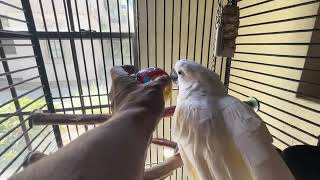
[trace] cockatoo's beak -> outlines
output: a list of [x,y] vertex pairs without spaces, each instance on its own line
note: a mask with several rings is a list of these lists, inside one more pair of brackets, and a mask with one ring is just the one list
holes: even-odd
[[170,76],[173,82],[176,83],[177,83],[178,79],[178,75],[175,70],[176,69],[172,69],[172,72],[171,70]]

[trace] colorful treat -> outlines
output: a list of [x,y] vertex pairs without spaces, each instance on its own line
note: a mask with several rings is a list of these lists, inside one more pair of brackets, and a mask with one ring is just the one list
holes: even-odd
[[[144,69],[139,71],[136,75],[137,80],[142,83],[146,83],[150,82],[163,75],[168,75],[165,71],[159,68],[156,68],[152,67],[150,68]],[[171,97],[172,91],[172,84],[170,83],[164,90],[164,100],[166,101]]]

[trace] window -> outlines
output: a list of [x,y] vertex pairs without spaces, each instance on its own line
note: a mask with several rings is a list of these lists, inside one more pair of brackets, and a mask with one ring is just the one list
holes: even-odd
[[[3,49],[5,53],[5,55],[15,55],[17,54],[16,47],[14,46],[4,46]],[[10,39],[6,40],[1,40],[1,44],[14,44],[14,40],[9,40]]]
[[[52,51],[52,55],[54,59],[61,59],[62,57],[61,47],[59,41],[57,40],[50,40],[51,49]],[[48,45],[48,52],[50,53],[50,48]],[[48,55],[50,56],[50,54]]]

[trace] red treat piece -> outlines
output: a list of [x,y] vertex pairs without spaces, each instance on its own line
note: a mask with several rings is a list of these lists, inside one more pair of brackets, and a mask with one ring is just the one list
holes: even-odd
[[141,70],[137,73],[137,80],[142,83],[146,83],[157,78],[158,77],[159,77],[163,75],[168,75],[165,71],[159,68],[157,68],[151,67],[153,68],[149,68]]

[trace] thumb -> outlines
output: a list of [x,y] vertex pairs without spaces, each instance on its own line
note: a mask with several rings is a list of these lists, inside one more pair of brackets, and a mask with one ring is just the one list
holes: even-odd
[[157,78],[153,81],[147,84],[146,86],[153,88],[154,88],[158,89],[162,91],[166,88],[165,87],[171,84],[171,77],[167,75],[165,75]]

